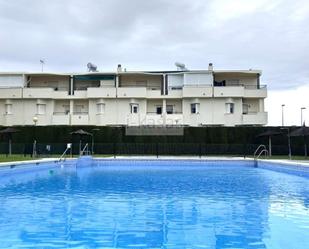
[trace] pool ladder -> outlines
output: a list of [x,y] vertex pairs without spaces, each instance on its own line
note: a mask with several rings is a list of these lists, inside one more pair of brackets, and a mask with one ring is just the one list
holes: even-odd
[[58,162],[61,162],[62,160],[65,161],[65,157],[68,150],[72,148],[68,147],[67,147],[61,156],[58,160]]
[[88,143],[86,143],[84,147],[80,152],[80,156],[87,155],[91,155],[91,151],[89,149]]
[[261,146],[260,144],[256,150],[255,149],[254,156],[254,167],[257,167],[258,165],[258,160],[261,155],[263,155],[263,152],[266,157],[267,155],[268,157],[269,153],[265,145],[261,144]]

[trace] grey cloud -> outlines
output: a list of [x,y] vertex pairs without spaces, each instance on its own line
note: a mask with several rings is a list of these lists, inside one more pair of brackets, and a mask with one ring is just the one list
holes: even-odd
[[[309,82],[309,71],[307,67],[309,60],[309,36],[307,29],[309,12],[307,0],[300,0],[295,3],[287,0],[275,1],[270,5],[262,5],[252,11],[245,12],[225,19],[226,12],[218,4],[215,14],[214,9],[215,0],[208,1],[200,0],[192,1],[180,0],[176,1],[160,0],[138,0],[122,1],[118,0],[90,1],[73,0],[69,1],[23,0],[10,1],[0,0],[0,71],[29,70],[39,70],[39,59],[43,57],[47,60],[46,70],[59,71],[84,71],[86,62],[93,61],[102,70],[115,69],[117,63],[122,63],[129,69],[173,69],[174,61],[184,61],[189,68],[206,68],[209,61],[214,62],[215,68],[226,69],[237,69],[258,68],[264,71],[263,80],[272,88],[283,88],[292,87]],[[224,4],[224,0],[219,0],[219,3]]]

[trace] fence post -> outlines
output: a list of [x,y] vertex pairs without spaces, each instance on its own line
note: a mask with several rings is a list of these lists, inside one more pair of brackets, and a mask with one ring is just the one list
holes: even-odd
[[116,143],[113,143],[113,153],[115,159],[116,157]]
[[158,144],[157,142],[156,144],[156,153],[157,159],[159,157]]

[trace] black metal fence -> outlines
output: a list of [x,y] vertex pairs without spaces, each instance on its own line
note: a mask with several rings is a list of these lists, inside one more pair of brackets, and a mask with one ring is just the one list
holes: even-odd
[[[217,144],[195,143],[96,143],[94,144],[88,143],[88,150],[92,153],[98,155],[154,155],[158,156],[163,155],[173,155],[178,156],[185,155],[200,156],[221,155],[252,156],[259,145],[257,144]],[[36,146],[37,154],[43,156],[61,155],[65,150],[67,145],[63,143],[38,143]],[[32,155],[33,149],[33,144],[12,143],[12,147],[11,148],[12,154]],[[272,155],[288,155],[288,145],[274,145],[272,148]],[[296,145],[292,147],[292,155],[304,155],[304,146]],[[0,143],[0,154],[9,154],[9,147],[8,143]],[[72,146],[72,155],[79,155],[79,143],[74,143]],[[84,147],[85,143],[81,145]]]

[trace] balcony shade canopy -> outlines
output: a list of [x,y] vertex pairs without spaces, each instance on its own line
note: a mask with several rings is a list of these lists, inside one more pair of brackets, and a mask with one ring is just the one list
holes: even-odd
[[271,130],[267,130],[269,131],[266,131],[256,136],[259,137],[268,137],[272,136],[281,135],[282,133],[282,132]]
[[76,135],[80,135],[83,136],[81,135],[93,136],[93,134],[85,131],[81,129],[80,129],[78,130],[77,130],[73,132],[72,132],[69,134]]
[[4,129],[0,131],[0,134],[10,134],[15,133],[20,131],[14,128],[9,127],[9,128]]
[[303,126],[299,128],[298,128],[290,133],[290,136],[296,137],[299,136],[309,136],[309,127]]

